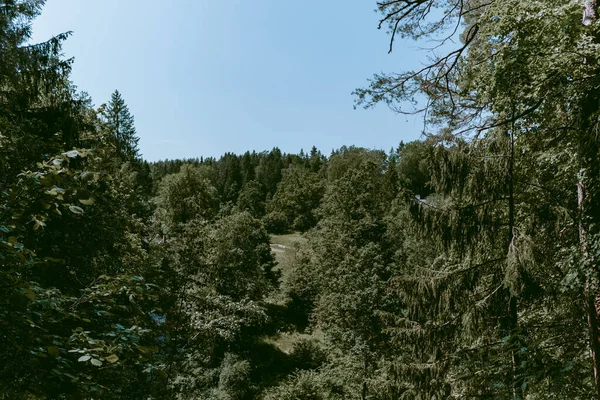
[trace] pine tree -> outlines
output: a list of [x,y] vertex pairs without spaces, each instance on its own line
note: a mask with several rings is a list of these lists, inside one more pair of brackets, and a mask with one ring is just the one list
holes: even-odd
[[131,114],[127,105],[117,89],[111,96],[111,99],[107,105],[100,110],[104,118],[104,127],[109,137],[108,140],[114,147],[118,158],[124,162],[128,161],[131,162],[139,160],[140,156],[138,146],[139,138],[136,134],[136,130],[134,124],[134,118]]

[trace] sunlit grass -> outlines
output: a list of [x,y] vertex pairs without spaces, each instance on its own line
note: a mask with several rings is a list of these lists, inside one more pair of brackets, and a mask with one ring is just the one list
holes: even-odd
[[324,336],[323,332],[319,329],[315,329],[312,333],[286,332],[280,332],[275,335],[264,338],[264,342],[272,345],[276,347],[281,351],[289,355],[293,350],[294,344],[301,340],[306,340],[310,339],[317,340],[322,342],[324,340]]
[[278,266],[282,273],[282,281],[284,281],[289,271],[293,264],[297,252],[300,245],[306,242],[306,240],[301,233],[296,233],[285,235],[271,235],[271,249],[275,255]]

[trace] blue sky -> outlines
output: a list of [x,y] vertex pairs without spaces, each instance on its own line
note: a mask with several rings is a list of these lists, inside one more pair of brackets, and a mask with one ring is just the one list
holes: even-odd
[[400,142],[418,139],[423,126],[420,118],[397,115],[383,105],[370,110],[353,109],[353,90],[366,84],[373,73],[399,71],[419,67],[426,56],[415,43],[398,41],[393,54],[387,55],[388,37],[384,30],[376,30],[379,15],[375,12],[375,0],[211,0],[48,0],[42,14],[34,24],[34,41],[41,41],[52,35],[69,30],[75,32],[64,46],[65,56],[75,58],[72,79],[79,89],[89,92],[97,106],[107,101],[115,88],[121,92],[135,118],[142,154],[149,160],[210,156],[218,156],[227,151],[241,153],[247,150],[268,150],[276,146],[286,153],[309,150],[314,144],[325,153],[344,145],[354,145],[387,150]]

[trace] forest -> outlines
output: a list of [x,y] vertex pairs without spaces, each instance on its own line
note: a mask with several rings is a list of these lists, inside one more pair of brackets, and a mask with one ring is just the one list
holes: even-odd
[[400,144],[387,152],[348,145],[324,154],[317,147],[291,155],[278,149],[181,160],[146,161],[141,154],[133,115],[118,90],[99,107],[71,81],[72,62],[61,51],[69,32],[31,44],[32,22],[42,11],[44,0],[0,0],[0,399],[134,399],[283,400],[600,399],[600,25],[596,0],[383,0],[376,4],[382,29],[389,31],[389,52],[402,40],[436,39],[441,46],[431,50],[421,69],[376,74],[353,94],[356,108],[386,105],[397,113],[419,113],[423,118],[423,139]]

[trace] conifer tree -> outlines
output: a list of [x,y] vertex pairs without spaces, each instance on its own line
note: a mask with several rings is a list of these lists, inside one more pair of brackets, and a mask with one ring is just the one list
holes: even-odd
[[62,33],[42,43],[30,43],[33,19],[38,16],[45,2],[41,0],[14,0],[0,2],[0,45],[2,62],[0,68],[0,186],[11,184],[22,169],[31,167],[42,160],[41,154],[55,154],[64,146],[71,148],[77,144],[79,138],[77,129],[71,129],[77,125],[78,109],[81,103],[74,94],[68,78],[71,67],[71,60],[66,60],[61,57],[63,43],[71,32]]
[[[443,144],[453,143],[456,137],[467,137],[472,146],[464,146],[463,153],[468,154],[482,143],[479,139],[494,136],[491,132],[498,128],[511,136],[510,149],[501,156],[511,160],[503,169],[509,186],[494,184],[495,176],[481,175],[477,182],[502,189],[498,192],[457,192],[456,200],[464,200],[476,194],[498,203],[501,192],[506,207],[499,215],[492,206],[486,218],[508,218],[499,237],[509,238],[505,261],[497,264],[506,276],[498,292],[510,290],[508,325],[516,330],[508,342],[522,343],[524,328],[519,328],[533,315],[545,314],[546,321],[553,320],[566,309],[572,310],[570,304],[562,304],[548,312],[538,308],[544,302],[529,303],[533,289],[523,290],[532,274],[547,280],[539,285],[547,289],[561,286],[557,277],[549,277],[533,266],[539,263],[555,270],[561,276],[578,276],[580,295],[571,298],[581,307],[573,315],[587,315],[592,384],[600,397],[600,345],[598,299],[598,262],[596,253],[590,249],[598,247],[599,200],[597,119],[599,113],[597,48],[598,44],[597,5],[595,1],[575,1],[545,0],[521,2],[507,1],[417,1],[401,0],[380,2],[378,6],[383,15],[380,25],[388,24],[391,33],[390,52],[397,37],[423,38],[439,36],[439,28],[449,28],[447,40],[458,30],[462,31],[460,44],[447,54],[435,55],[431,63],[420,70],[376,76],[369,88],[357,91],[359,102],[368,105],[384,102],[403,111],[425,111],[428,127]],[[554,206],[532,227],[525,218],[519,221],[520,209],[537,210],[535,200],[529,196],[533,189],[546,191],[538,199],[557,195],[551,189],[560,181],[578,192],[553,199]],[[523,398],[526,385],[535,381],[518,375],[522,365],[530,365],[534,357],[550,357],[539,347],[525,344],[528,355],[522,355],[512,347],[512,394],[515,399]],[[545,258],[541,250],[550,251],[547,242],[551,221],[558,221],[557,210],[563,210],[570,218],[563,226],[557,246],[570,260]],[[455,191],[469,181],[467,171],[452,161],[440,171],[453,176],[438,188],[444,193]],[[476,223],[464,232],[443,228],[461,220],[437,220],[442,237],[465,239],[488,229]],[[543,323],[527,333],[544,341],[553,341],[543,329],[552,330],[551,324]],[[558,173],[550,180],[542,171],[556,167],[556,159],[564,161],[560,168],[567,174]],[[424,109],[413,108],[417,94],[423,94],[428,98]],[[582,333],[581,319],[573,316],[572,324]],[[580,345],[573,360],[580,360],[586,349]],[[580,386],[584,392],[590,388],[585,378]],[[565,340],[570,333],[563,330],[559,335]],[[498,328],[507,322],[498,320]],[[550,293],[543,289],[543,298]],[[580,246],[571,245],[579,240]]]
[[256,169],[256,180],[263,184],[267,192],[267,196],[270,198],[273,196],[282,177],[283,162],[281,149],[275,147],[269,153],[265,152],[260,155],[261,156],[260,161]]
[[109,103],[104,107],[101,108],[101,113],[104,118],[104,128],[108,136],[108,140],[114,147],[117,155],[123,162],[127,161],[132,162],[138,160],[140,157],[138,146],[139,138],[136,134],[134,122],[134,118],[131,114],[127,105],[117,89],[111,96]]

